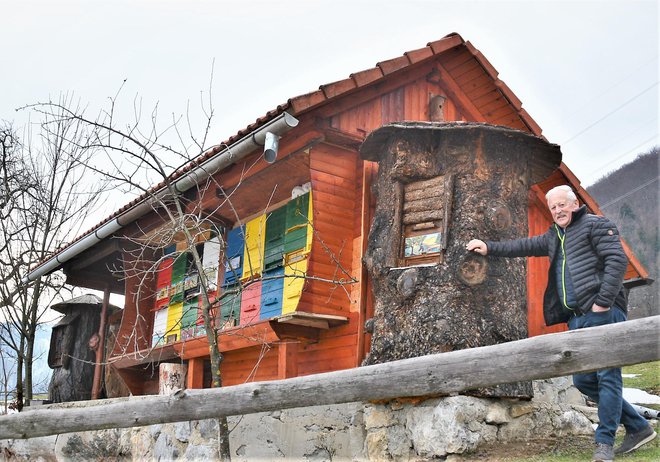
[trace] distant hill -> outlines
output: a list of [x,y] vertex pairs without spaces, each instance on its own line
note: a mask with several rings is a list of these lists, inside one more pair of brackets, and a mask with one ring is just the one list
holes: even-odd
[[632,249],[636,256],[649,272],[650,277],[656,280],[652,285],[631,289],[629,304],[630,318],[635,318],[660,314],[660,280],[658,282],[660,261],[659,208],[658,204],[660,196],[659,178],[659,147],[655,147],[648,152],[640,155],[632,162],[605,176],[586,189],[598,203],[604,215],[616,222],[622,236]]

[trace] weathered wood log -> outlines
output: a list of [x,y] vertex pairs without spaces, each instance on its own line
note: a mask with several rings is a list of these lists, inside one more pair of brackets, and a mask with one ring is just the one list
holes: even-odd
[[[489,345],[522,339],[528,336],[526,266],[526,259],[485,258],[465,251],[465,244],[474,238],[505,240],[528,236],[528,192],[531,185],[541,179],[533,166],[543,158],[556,168],[560,165],[561,155],[558,147],[528,133],[508,128],[476,123],[457,123],[397,122],[382,127],[369,134],[360,149],[362,159],[378,162],[378,175],[373,185],[376,205],[364,260],[373,284],[374,306],[372,344],[363,364],[370,365],[423,355]],[[532,394],[531,383],[526,382],[475,391],[476,395],[529,398]],[[401,184],[404,190],[403,200],[398,189]],[[544,174],[549,175],[554,168],[547,168]]]
[[660,315],[617,324],[547,335],[501,344],[407,359],[376,365],[279,381],[258,382],[223,388],[181,391],[169,396],[147,396],[96,401],[92,404],[74,403],[51,405],[38,410],[0,417],[0,439],[27,438],[78,431],[128,427],[217,417],[223,415],[237,415],[305,406],[455,393],[470,389],[526,380],[541,379],[606,368],[641,363],[660,359]]
[[186,364],[172,363],[161,363],[159,366],[159,395],[169,395],[185,387],[187,368]]

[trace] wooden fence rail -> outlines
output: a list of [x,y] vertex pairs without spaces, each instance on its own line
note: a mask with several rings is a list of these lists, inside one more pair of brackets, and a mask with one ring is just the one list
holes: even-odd
[[660,315],[617,324],[547,335],[496,345],[425,356],[376,365],[279,381],[257,382],[215,389],[183,390],[169,396],[144,396],[83,403],[69,403],[47,406],[42,409],[0,417],[0,439],[26,438],[71,432],[136,426],[211,418],[223,415],[237,415],[298,407],[451,393],[505,383],[548,378],[599,369],[641,363],[660,359]]

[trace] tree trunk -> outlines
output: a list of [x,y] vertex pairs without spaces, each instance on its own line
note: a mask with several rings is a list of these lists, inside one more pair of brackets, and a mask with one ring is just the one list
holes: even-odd
[[22,334],[21,337],[19,347],[19,351],[17,351],[16,382],[16,395],[17,409],[20,413],[23,407],[23,355],[25,342],[25,338]]

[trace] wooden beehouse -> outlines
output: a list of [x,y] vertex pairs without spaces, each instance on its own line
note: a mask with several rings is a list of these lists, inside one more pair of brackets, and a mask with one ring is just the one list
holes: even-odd
[[[369,133],[387,124],[404,121],[441,122],[474,122],[507,127],[531,137],[541,137],[541,130],[485,57],[457,34],[450,35],[333,83],[321,85],[319,90],[291,98],[172,176],[172,181],[225,155],[223,145],[237,149],[271,125],[296,118],[279,136],[279,152],[273,164],[265,161],[261,148],[254,146],[232,161],[222,164],[203,185],[184,192],[188,212],[206,216],[211,223],[193,244],[202,255],[204,272],[211,281],[207,296],[216,301],[213,316],[223,360],[221,367],[224,385],[292,377],[361,366],[373,345],[381,343],[368,330],[374,315],[374,279],[363,264],[371,228],[387,226],[375,215],[379,199],[375,194],[378,163],[359,156],[360,147]],[[63,267],[70,284],[125,294],[124,313],[109,320],[117,339],[111,346],[111,363],[134,395],[157,392],[157,364],[164,362],[186,362],[188,388],[210,386],[209,342],[199,313],[200,288],[185,248],[190,244],[176,238],[154,251],[150,258],[161,266],[149,278],[139,274],[129,243],[145,235],[152,235],[168,225],[156,211],[133,212],[148,200],[147,194],[119,210],[84,236],[92,235],[114,220],[122,227],[85,248],[72,244]],[[462,260],[458,254],[447,260],[452,251],[451,232],[452,208],[463,199],[457,195],[466,172],[445,173],[428,157],[430,176],[392,185],[402,202],[396,246],[402,252],[388,256],[393,266],[452,265]],[[598,214],[598,207],[563,163],[546,176],[529,183],[515,196],[519,202],[516,213],[527,213],[527,228],[518,232],[537,234],[552,222],[542,194],[558,184],[572,184],[582,201]],[[518,282],[527,286],[524,323],[530,336],[555,331],[543,325],[541,303],[548,263],[530,259]],[[648,275],[626,247],[631,262],[627,276],[630,284],[642,283]],[[401,159],[394,167],[402,179],[419,167]],[[495,213],[493,223],[504,223],[508,217]],[[111,273],[108,268],[124,267],[124,274]],[[164,185],[154,185],[153,193]],[[524,155],[517,162],[528,162]],[[433,207],[424,206],[432,199]]]

